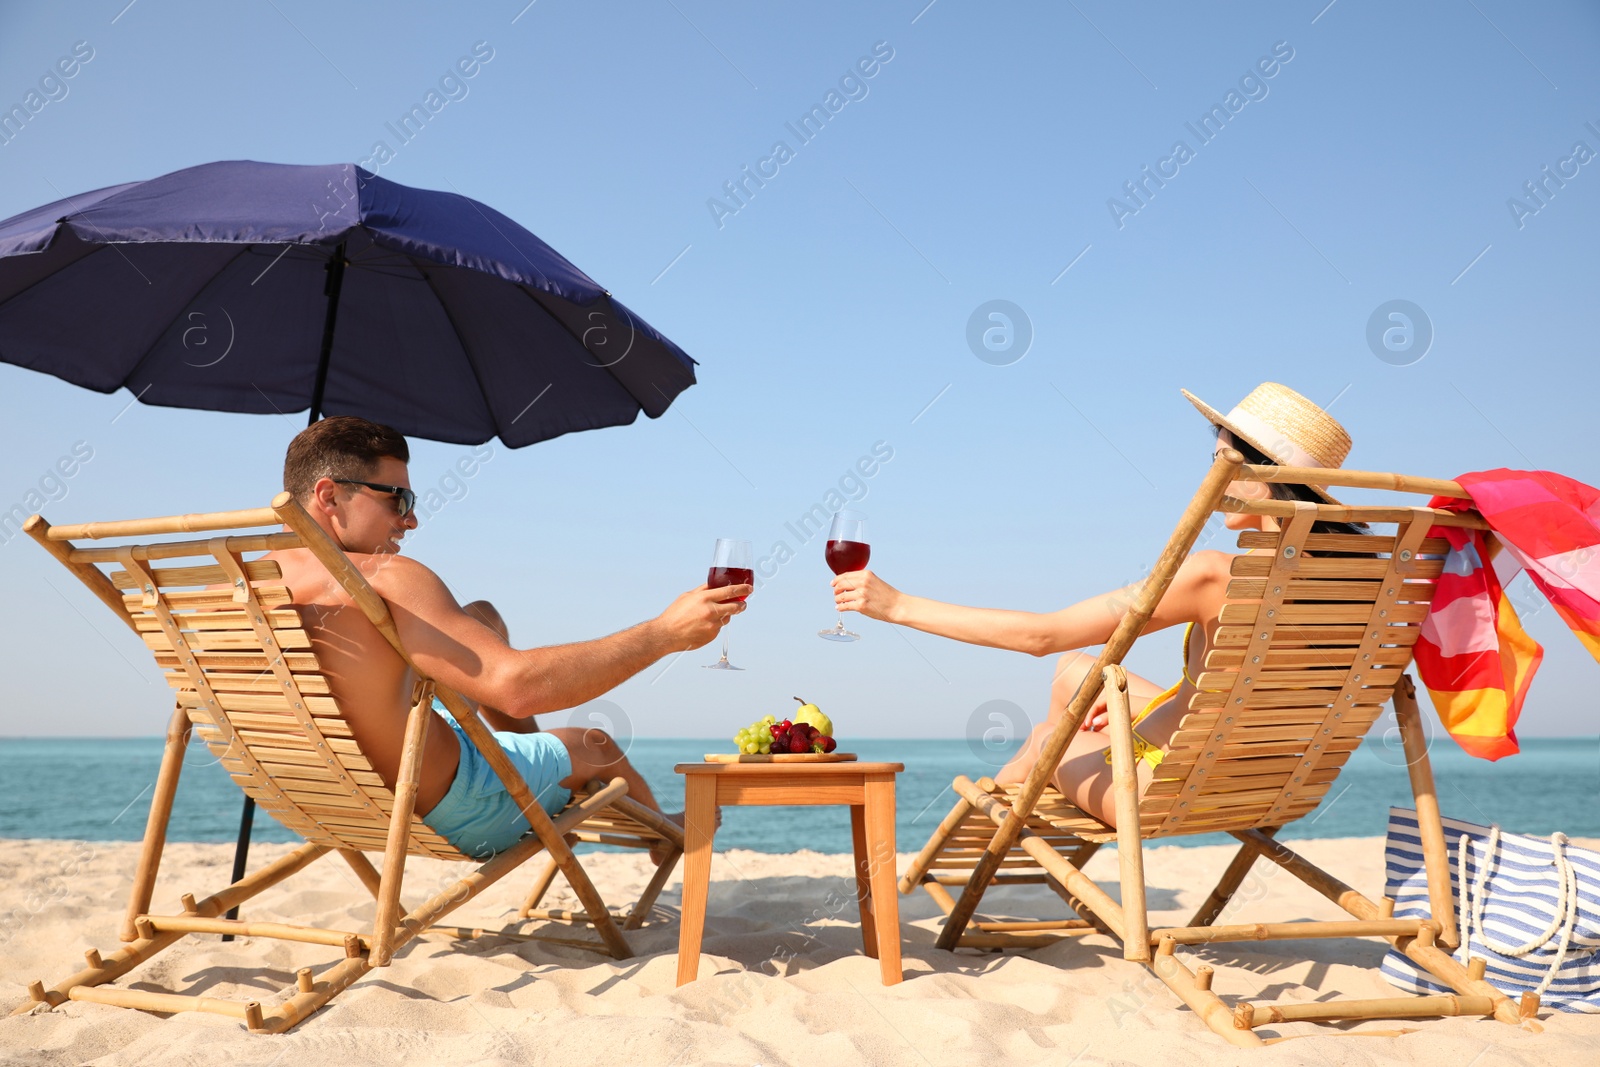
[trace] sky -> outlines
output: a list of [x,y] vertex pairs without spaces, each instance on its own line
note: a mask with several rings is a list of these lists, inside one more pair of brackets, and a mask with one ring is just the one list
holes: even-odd
[[[852,619],[863,640],[842,646],[815,637],[833,618],[821,540],[789,526],[836,490],[867,515],[873,570],[907,592],[970,604],[1050,611],[1140,578],[1208,466],[1210,433],[1180,387],[1226,411],[1263,379],[1282,382],[1329,408],[1355,439],[1347,467],[1444,477],[1497,467],[1550,469],[1600,485],[1594,426],[1600,185],[1600,11],[1577,2],[1293,3],[710,3],[699,0],[367,5],[254,0],[233,4],[113,1],[0,8],[0,106],[43,88],[46,103],[0,147],[0,219],[67,196],[219,159],[362,164],[399,183],[460,192],[494,206],[539,235],[698,360],[698,382],[661,417],[491,455],[406,545],[463,599],[493,598],[521,647],[594,638],[652,616],[704,578],[715,537],[751,539],[764,581],[727,634],[737,672],[709,672],[710,647],[658,663],[596,704],[547,717],[635,736],[722,737],[803,697],[832,715],[840,737],[969,737],[1042,717],[1054,663]],[[43,487],[52,523],[263,506],[279,487],[283,449],[305,415],[244,416],[148,407],[0,362],[0,509]],[[26,537],[0,543],[0,659],[8,679],[0,736],[155,734],[170,714],[170,694],[140,643]],[[1521,722],[1524,735],[1600,734],[1599,667],[1529,587],[1517,595],[1547,656]],[[1127,663],[1163,686],[1176,674],[1178,633],[1141,640]],[[413,440],[412,484],[438,486],[467,448]],[[406,143],[389,128],[434,90],[447,99]],[[472,78],[445,80],[463,56],[481,59]],[[819,131],[797,127],[819,105],[831,116]],[[60,458],[77,456],[72,478],[50,479]]]

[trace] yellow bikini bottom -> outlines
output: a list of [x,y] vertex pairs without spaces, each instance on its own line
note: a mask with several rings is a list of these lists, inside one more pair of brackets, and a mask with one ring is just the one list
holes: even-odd
[[[1135,759],[1143,761],[1153,769],[1163,761],[1165,754],[1162,747],[1149,743],[1135,729],[1132,734]],[[1135,727],[1155,709],[1176,695],[1183,684],[1181,680],[1151,700],[1132,722]],[[1112,758],[1109,747],[1105,755],[1105,763],[1112,764]]]

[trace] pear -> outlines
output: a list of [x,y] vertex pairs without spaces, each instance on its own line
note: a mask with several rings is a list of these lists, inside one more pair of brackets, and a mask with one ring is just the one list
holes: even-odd
[[816,729],[819,734],[832,737],[833,733],[833,725],[831,721],[816,705],[804,702],[800,697],[794,697],[802,705],[791,717],[792,722],[804,722]]

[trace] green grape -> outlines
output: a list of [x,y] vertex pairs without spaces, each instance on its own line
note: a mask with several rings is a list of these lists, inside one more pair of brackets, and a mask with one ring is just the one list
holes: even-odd
[[744,754],[770,754],[773,746],[772,726],[778,721],[774,715],[768,715],[735,732],[734,741],[739,751]]

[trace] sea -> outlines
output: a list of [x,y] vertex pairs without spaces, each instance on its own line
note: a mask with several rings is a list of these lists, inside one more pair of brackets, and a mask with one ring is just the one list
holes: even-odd
[[[0,739],[0,837],[133,842],[142,838],[164,742],[156,738]],[[1600,738],[1524,739],[1521,753],[1491,763],[1468,755],[1442,737],[1430,754],[1442,810],[1448,816],[1544,837],[1557,830],[1573,837],[1600,838]],[[961,739],[870,739],[846,745],[863,760],[900,762],[906,767],[897,779],[897,833],[900,852],[919,849],[957,800],[950,783],[960,773],[975,779],[995,770],[1007,755]],[[1412,807],[1404,756],[1393,738],[1370,737],[1354,754],[1317,810],[1283,830],[1281,839],[1375,837],[1384,835],[1389,806]],[[851,842],[847,809],[836,807],[726,809],[715,847],[784,853],[806,849],[826,853],[849,853]],[[242,794],[202,744],[188,748],[169,829],[169,841],[232,842],[238,833]],[[682,809],[683,779],[673,767],[731,747],[726,740],[636,738],[626,752],[667,811]],[[257,813],[252,840],[287,843],[298,839],[268,816]],[[1199,846],[1230,841],[1220,834],[1170,839],[1164,843]]]

